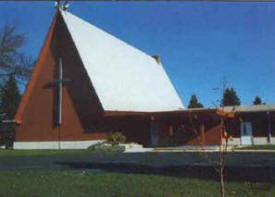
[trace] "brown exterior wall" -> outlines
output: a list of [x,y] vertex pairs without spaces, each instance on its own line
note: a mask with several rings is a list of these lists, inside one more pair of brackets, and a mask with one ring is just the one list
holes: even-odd
[[[221,129],[219,117],[217,115],[209,113],[202,115],[197,115],[194,113],[189,116],[175,115],[168,117],[161,117],[159,121],[160,125],[160,129],[159,142],[160,146],[187,145],[216,145],[220,144],[221,140],[221,133],[222,129]],[[192,117],[196,116],[196,118]]]
[[[197,130],[198,134],[197,136],[194,132],[190,134],[190,131],[188,134],[185,132],[184,131],[182,132],[186,134],[184,135],[182,134],[181,138],[183,139],[181,140],[178,139],[179,142],[181,142],[181,145],[219,145],[221,141],[221,128],[218,124],[217,126],[213,126],[213,127],[209,129],[204,131],[204,133],[202,133],[198,128]],[[180,136],[180,134],[177,135]]]
[[[233,137],[240,137],[241,131],[240,132],[241,122],[251,122],[252,124],[252,133],[254,137],[267,137],[268,135],[268,121],[269,115],[268,117],[267,112],[252,112],[250,113],[244,113],[236,114],[235,118],[226,122],[226,126],[229,134]],[[275,112],[270,112],[271,114],[271,124],[272,136],[275,137]]]

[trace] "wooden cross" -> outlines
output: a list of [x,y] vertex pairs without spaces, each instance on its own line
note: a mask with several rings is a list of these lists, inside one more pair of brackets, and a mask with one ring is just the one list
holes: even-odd
[[49,87],[57,87],[57,107],[58,109],[57,114],[57,118],[56,122],[59,127],[62,123],[62,90],[63,86],[73,81],[70,79],[63,78],[63,69],[62,58],[59,58],[58,67],[58,75],[57,79],[56,79],[48,84],[46,85]]

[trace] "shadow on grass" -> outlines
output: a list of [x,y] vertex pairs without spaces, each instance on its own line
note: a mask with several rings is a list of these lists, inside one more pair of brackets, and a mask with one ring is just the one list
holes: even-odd
[[[57,162],[57,164],[70,169],[87,170],[93,170],[91,169],[101,170],[109,172],[146,174],[155,174],[160,175],[181,177],[196,178],[204,179],[209,180],[219,180],[219,175],[216,171],[213,166],[199,165],[189,165],[177,166],[155,167],[146,165],[130,163],[114,163],[78,162]],[[225,179],[228,181],[238,181],[261,182],[270,182],[271,177],[275,177],[275,168],[272,169],[272,176],[271,176],[269,167],[236,167],[231,166],[229,167],[225,167]],[[275,183],[275,179],[273,178],[272,182]]]

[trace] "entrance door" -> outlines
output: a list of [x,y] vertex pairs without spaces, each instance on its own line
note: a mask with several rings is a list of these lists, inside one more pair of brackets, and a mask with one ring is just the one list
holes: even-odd
[[151,122],[151,145],[154,146],[158,146],[159,137],[158,134],[158,126],[156,122]]
[[252,138],[253,140],[252,133],[252,126],[251,122],[242,122],[241,125],[241,145],[252,145]]

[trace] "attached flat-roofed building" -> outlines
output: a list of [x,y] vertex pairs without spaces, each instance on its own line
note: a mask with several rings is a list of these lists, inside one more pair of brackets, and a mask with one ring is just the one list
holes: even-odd
[[255,145],[268,144],[270,143],[275,144],[275,104],[260,104],[262,105],[240,106],[229,106],[224,108],[225,111],[234,113],[235,115],[233,119],[228,120],[227,124],[227,128],[228,132],[232,137],[230,144],[235,145]]

